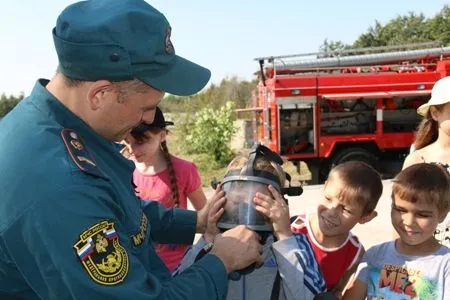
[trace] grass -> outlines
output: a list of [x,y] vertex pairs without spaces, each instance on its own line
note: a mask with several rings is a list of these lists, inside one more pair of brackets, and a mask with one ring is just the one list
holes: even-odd
[[[182,134],[175,128],[169,133],[167,140],[168,147],[171,154],[173,155],[195,163],[199,171],[203,186],[206,187],[211,187],[211,181],[215,178],[220,181],[226,173],[226,165],[220,165],[214,161],[211,157],[206,154],[194,154],[188,155],[183,152],[184,140],[180,135]],[[300,163],[300,174],[297,170],[297,168],[291,161],[286,161],[283,165],[283,169],[291,175],[292,183],[294,185],[305,184],[305,181],[310,180],[310,173],[304,161]],[[247,153],[246,149],[242,149],[242,153]]]

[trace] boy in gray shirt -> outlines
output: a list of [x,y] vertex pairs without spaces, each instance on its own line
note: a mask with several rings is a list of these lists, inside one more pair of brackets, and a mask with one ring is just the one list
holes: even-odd
[[437,225],[443,221],[449,210],[450,204],[450,182],[449,175],[446,169],[436,164],[420,163],[409,167],[400,172],[393,181],[391,218],[393,227],[399,235],[398,239],[374,246],[367,251],[362,261],[358,267],[356,279],[344,295],[344,299],[356,300],[361,299],[395,299],[407,300],[412,299],[428,299],[439,300],[450,299],[450,249],[439,244],[433,235]]
[[[289,209],[286,202],[273,186],[269,185],[267,193],[263,192],[256,193],[254,200],[256,209],[269,220],[273,227],[273,234],[269,235],[263,245],[262,253],[263,261],[262,266],[239,276],[230,276],[228,288],[227,300],[243,300],[248,299],[269,300],[311,300],[326,291],[326,285],[313,251],[306,235],[292,233],[290,227]],[[217,191],[209,211],[208,222],[206,231],[202,238],[187,252],[176,272],[182,272],[195,262],[214,240],[215,235],[219,233],[217,223],[224,210],[225,201],[232,203],[235,197],[241,190],[228,191],[226,201],[222,191]],[[279,165],[262,157],[258,157],[255,166],[256,171],[264,171],[269,172],[278,177],[280,183],[285,183],[284,172]],[[247,158],[239,157],[230,163],[229,172],[243,168],[247,162]]]

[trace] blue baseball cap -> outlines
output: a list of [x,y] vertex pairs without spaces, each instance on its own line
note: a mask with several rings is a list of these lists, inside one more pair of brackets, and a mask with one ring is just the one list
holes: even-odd
[[167,20],[162,13],[143,0],[89,0],[75,3],[69,6],[61,13],[53,30],[53,38],[59,61],[59,68],[64,75],[74,79],[88,81],[103,80],[120,81],[131,80],[136,78],[157,89],[176,95],[191,95],[201,90],[209,81],[211,74],[209,70],[175,54],[174,48],[170,38],[171,28]]

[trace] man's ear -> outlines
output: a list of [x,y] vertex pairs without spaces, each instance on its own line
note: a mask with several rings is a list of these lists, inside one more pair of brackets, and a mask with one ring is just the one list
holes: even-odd
[[111,93],[115,92],[115,89],[111,82],[106,80],[100,80],[98,81],[92,82],[89,88],[88,94],[87,95],[91,110],[97,110],[104,105],[106,99]]
[[369,214],[361,217],[358,223],[360,224],[364,224],[370,221],[376,217],[378,212],[374,211]]

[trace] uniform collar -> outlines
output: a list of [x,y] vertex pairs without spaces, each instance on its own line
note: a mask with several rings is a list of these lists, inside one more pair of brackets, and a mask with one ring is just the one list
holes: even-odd
[[31,101],[43,112],[63,127],[75,130],[80,135],[85,139],[91,140],[92,139],[98,142],[109,144],[111,143],[97,133],[81,119],[70,110],[60,101],[46,89],[46,85],[50,82],[46,79],[39,79],[36,83],[31,94]]
[[50,82],[46,79],[39,79],[36,83],[31,93],[30,97],[31,102],[42,112],[59,124],[63,128],[73,129],[82,139],[85,144],[90,148],[94,148],[101,151],[112,152],[116,155],[118,160],[122,160],[127,163],[129,169],[134,169],[134,164],[126,159],[119,153],[118,148],[115,143],[107,140],[103,137],[95,132],[91,127],[70,110],[60,101],[46,89],[46,85]]

